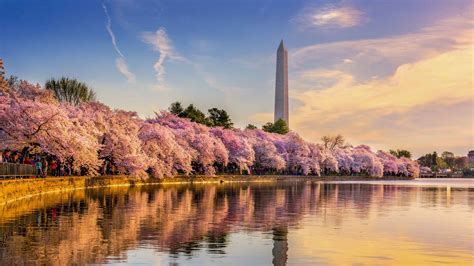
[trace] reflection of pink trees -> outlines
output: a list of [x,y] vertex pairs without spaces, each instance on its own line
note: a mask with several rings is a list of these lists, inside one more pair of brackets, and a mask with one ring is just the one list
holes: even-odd
[[[263,183],[211,185],[186,185],[159,187],[146,187],[118,190],[87,190],[85,199],[83,194],[57,205],[31,212],[14,220],[0,220],[0,261],[0,265],[25,264],[55,264],[66,265],[70,264],[105,263],[108,257],[125,258],[127,250],[132,250],[144,245],[163,252],[189,254],[198,247],[203,249],[205,244],[220,243],[219,248],[223,249],[227,245],[226,236],[239,230],[267,232],[274,230],[274,235],[298,226],[301,220],[310,215],[332,228],[340,225],[349,220],[364,220],[390,211],[392,206],[407,208],[407,203],[415,200],[434,207],[449,203],[440,201],[440,195],[446,194],[446,188],[418,187],[409,187],[388,185],[283,182],[274,184]],[[469,190],[456,190],[456,198],[469,199]],[[460,200],[467,205],[472,205],[472,201]]]
[[399,159],[383,151],[375,153],[367,146],[363,146],[329,149],[321,145],[307,142],[294,132],[284,135],[268,133],[258,129],[250,130],[211,128],[165,112],[157,113],[154,118],[145,120],[140,118],[136,113],[112,109],[100,103],[82,103],[77,106],[57,102],[50,92],[22,81],[16,88],[0,95],[0,149],[13,149],[18,150],[28,147],[54,156],[63,161],[70,161],[75,170],[85,169],[88,174],[93,175],[106,165],[113,165],[116,172],[126,173],[145,178],[147,172],[156,177],[173,176],[177,174],[203,173],[209,175],[219,172],[280,173],[304,175],[337,174],[358,174],[374,176],[393,175],[418,176],[419,168],[417,163],[405,158]]

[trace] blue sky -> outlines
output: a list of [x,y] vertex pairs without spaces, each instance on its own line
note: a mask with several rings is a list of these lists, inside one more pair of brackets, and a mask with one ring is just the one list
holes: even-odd
[[[474,146],[472,134],[455,126],[462,122],[452,118],[459,112],[471,114],[469,124],[473,129],[472,79],[455,73],[472,74],[472,67],[460,63],[464,68],[443,79],[447,85],[434,89],[419,81],[413,81],[407,89],[395,81],[406,67],[413,67],[408,73],[421,77],[447,56],[464,58],[453,52],[466,52],[463,57],[472,60],[472,31],[473,9],[470,1],[407,1],[288,1],[278,0],[152,1],[112,0],[108,1],[32,0],[0,0],[0,57],[4,59],[8,74],[42,84],[50,77],[69,76],[85,81],[97,91],[99,100],[113,107],[137,111],[144,117],[152,115],[154,111],[165,109],[176,99],[186,104],[193,103],[205,110],[216,105],[229,111],[238,127],[250,123],[260,125],[272,118],[274,91],[275,51],[282,38],[289,50],[290,70],[290,127],[309,140],[317,140],[324,134],[343,134],[353,144],[367,143],[379,148],[408,148],[419,154],[437,149],[449,149],[461,154]],[[416,121],[425,121],[433,136],[421,143],[411,141],[420,135]],[[387,97],[392,96],[393,102],[382,105],[374,94],[387,84]],[[456,141],[447,141],[441,136],[455,131],[463,131],[455,134]],[[462,92],[455,96],[446,93],[454,89]],[[369,103],[360,106],[351,99]],[[398,131],[413,132],[399,135]],[[420,94],[411,94],[414,89]]]

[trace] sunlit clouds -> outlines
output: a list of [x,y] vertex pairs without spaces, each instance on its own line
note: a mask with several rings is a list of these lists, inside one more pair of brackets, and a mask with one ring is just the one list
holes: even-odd
[[[400,147],[412,150],[417,154],[430,151],[433,146],[461,153],[474,144],[473,129],[474,100],[473,83],[473,23],[469,17],[460,17],[453,19],[445,19],[416,33],[384,38],[339,42],[315,45],[293,50],[289,58],[292,64],[291,97],[295,102],[291,113],[293,129],[308,138],[316,140],[326,134],[342,133],[354,144],[367,143],[381,149],[396,148]],[[262,114],[253,117],[257,120]]]
[[354,7],[347,5],[339,5],[329,4],[324,6],[310,6],[303,9],[293,20],[300,25],[300,27],[304,29],[319,28],[347,28],[357,26],[364,23],[367,19],[364,17],[364,13]]

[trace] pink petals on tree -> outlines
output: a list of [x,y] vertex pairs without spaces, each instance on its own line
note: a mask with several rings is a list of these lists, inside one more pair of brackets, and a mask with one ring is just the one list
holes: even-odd
[[118,172],[142,178],[152,176],[157,178],[170,177],[180,174],[200,174],[213,175],[219,172],[261,174],[268,173],[306,175],[337,174],[344,175],[359,174],[380,177],[384,175],[402,175],[415,177],[419,175],[419,167],[417,162],[406,158],[399,158],[382,151],[375,153],[366,145],[342,148],[328,149],[321,145],[307,142],[294,132],[283,135],[268,133],[258,129],[236,129],[210,128],[173,115],[167,112],[157,113],[153,119],[141,119],[136,113],[112,109],[98,102],[84,103],[74,106],[67,103],[58,103],[50,92],[23,81],[16,88],[0,94],[0,149],[9,149],[20,150],[25,147],[55,156],[62,161],[71,161],[74,169],[87,169],[88,175],[97,175],[105,163],[113,164]]

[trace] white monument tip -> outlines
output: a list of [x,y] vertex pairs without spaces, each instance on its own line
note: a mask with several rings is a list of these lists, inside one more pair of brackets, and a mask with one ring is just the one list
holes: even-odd
[[286,50],[286,48],[284,44],[283,39],[282,39],[279,45],[278,50],[282,49],[285,50]]

